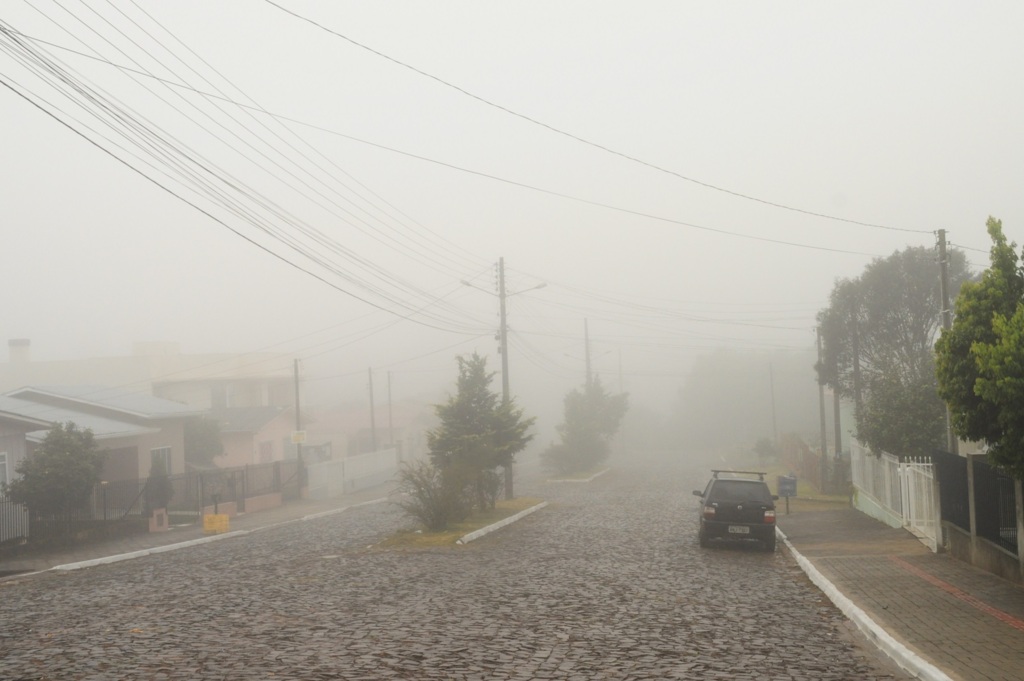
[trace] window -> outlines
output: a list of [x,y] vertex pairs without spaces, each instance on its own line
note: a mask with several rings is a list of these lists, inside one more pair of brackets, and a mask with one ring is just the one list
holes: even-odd
[[[171,474],[171,447],[162,447],[160,448],[151,449],[151,474],[154,469],[161,470],[166,474]],[[157,469],[158,465],[161,468]]]

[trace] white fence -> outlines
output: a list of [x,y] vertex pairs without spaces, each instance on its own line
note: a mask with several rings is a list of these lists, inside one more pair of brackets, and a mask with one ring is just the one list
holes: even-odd
[[323,499],[341,495],[345,493],[384,483],[395,478],[399,464],[399,456],[397,448],[389,448],[342,459],[307,465],[307,475],[309,494],[312,499]]
[[858,442],[851,443],[851,468],[853,483],[857,492],[854,505],[861,511],[894,527],[905,527],[934,551],[939,547],[941,529],[938,488],[933,465],[928,458],[906,458],[902,461],[888,452],[876,457]]

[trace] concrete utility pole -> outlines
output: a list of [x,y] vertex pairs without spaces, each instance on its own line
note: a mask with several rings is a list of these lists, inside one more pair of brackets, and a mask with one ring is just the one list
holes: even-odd
[[371,426],[371,443],[372,451],[377,452],[377,441],[375,421],[375,407],[373,385],[373,381],[372,368],[368,369],[369,383],[370,416]]
[[[938,242],[940,273],[941,299],[942,311],[941,309],[942,325],[944,330],[950,329],[952,324],[952,315],[949,298],[949,282],[948,257],[946,239],[946,233],[945,229],[938,229]],[[947,404],[946,409],[947,443],[948,449],[952,454],[959,454],[958,439],[953,430],[950,411]]]
[[816,328],[817,338],[817,350],[819,371],[818,372],[819,396],[820,426],[820,439],[821,443],[820,462],[819,481],[820,487],[819,491],[824,492],[826,478],[827,460],[827,448],[826,417],[824,393],[824,383],[823,372],[820,370],[822,358],[822,340],[821,327]]
[[303,456],[301,437],[300,435],[302,428],[300,402],[299,361],[296,357],[294,361],[294,374],[295,408],[296,453],[299,470],[299,477],[300,493],[306,482],[305,478],[306,474]]
[[773,363],[769,361],[770,396],[771,398],[771,406],[773,433],[773,445],[778,453],[779,445],[778,431],[777,424],[776,403],[774,383],[774,376]]
[[389,371],[387,375],[388,380],[387,384],[388,388],[388,416],[389,438],[389,446],[394,448],[394,439],[393,416],[392,403],[391,380],[391,372]]
[[[502,374],[502,392],[503,400],[507,402],[510,398],[508,359],[506,303],[506,294],[504,268],[504,260],[501,256],[498,265],[499,299],[500,309],[499,351],[501,355]],[[506,485],[510,482],[511,476],[510,469],[506,466]]]
[[[509,368],[508,360],[506,294],[504,262],[504,258],[500,256],[498,264],[499,300],[500,321],[499,338],[502,369],[501,373],[502,381],[502,395],[503,403],[507,404],[510,399]],[[514,475],[512,461],[503,464],[505,496],[506,500],[514,498]]]
[[584,323],[585,329],[585,352],[586,374],[586,386],[590,386],[592,381],[591,358],[589,332],[588,325],[588,321],[585,317]]
[[[509,383],[507,307],[506,301],[508,297],[527,291],[545,287],[547,283],[541,283],[528,289],[506,294],[504,262],[504,258],[500,257],[497,265],[498,277],[498,294],[500,310],[500,325],[497,337],[499,341],[499,352],[501,356],[502,400],[507,403],[511,399]],[[503,465],[505,481],[505,499],[512,499],[514,495],[513,490],[513,472],[511,464]],[[468,281],[462,279],[461,283],[472,288],[477,288]],[[490,291],[484,291],[492,295]]]

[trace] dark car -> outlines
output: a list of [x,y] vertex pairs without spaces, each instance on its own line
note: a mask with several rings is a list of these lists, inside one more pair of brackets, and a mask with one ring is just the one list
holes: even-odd
[[744,540],[756,540],[761,542],[766,550],[774,552],[776,544],[776,520],[775,501],[778,497],[770,493],[762,472],[713,470],[711,478],[703,492],[696,489],[693,494],[701,498],[699,540],[700,546],[707,547],[711,539]]

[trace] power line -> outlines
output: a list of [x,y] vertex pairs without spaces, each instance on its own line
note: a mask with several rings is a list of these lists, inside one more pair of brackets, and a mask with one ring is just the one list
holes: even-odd
[[[879,254],[802,243],[747,234],[671,218],[576,196],[465,167],[400,149],[266,110],[260,107],[252,106],[224,97],[128,68],[105,59],[98,59],[116,68],[155,78],[166,85],[190,90],[205,97],[223,100],[239,107],[256,111],[280,120],[300,125],[361,144],[453,170],[567,200],[635,216],[722,235],[792,247],[844,254],[879,258]],[[28,39],[49,45],[53,44],[20,33]],[[901,230],[920,233],[931,233],[926,230]],[[97,59],[72,50],[76,54]],[[56,45],[57,49],[68,49]]]
[[304,21],[357,47],[454,90],[470,98],[515,117],[586,145],[708,189],[720,192],[750,201],[781,209],[824,219],[866,227],[895,231],[915,233],[930,233],[930,230],[921,230],[897,227],[860,221],[808,210],[753,196],[694,178],[663,167],[582,137],[526,115],[478,95],[448,81],[386,54],[357,41],[318,22],[284,7],[273,0],[264,0],[269,4],[298,19]]

